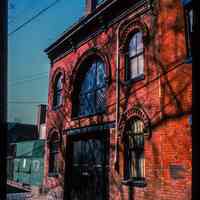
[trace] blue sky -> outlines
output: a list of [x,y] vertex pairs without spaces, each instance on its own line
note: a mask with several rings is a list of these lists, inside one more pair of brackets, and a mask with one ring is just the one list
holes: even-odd
[[[37,107],[38,104],[43,103],[41,104],[47,103],[48,89],[48,74],[50,66],[50,62],[47,56],[44,52],[45,47],[46,48],[60,36],[65,30],[68,27],[78,20],[82,16],[84,15],[84,4],[85,0],[58,0],[58,3],[41,15],[25,26],[9,36],[8,37],[8,121],[12,122],[35,123]],[[54,0],[13,0],[9,0],[10,6],[11,4],[8,14],[8,30],[9,34],[19,26],[43,9],[56,1]]]

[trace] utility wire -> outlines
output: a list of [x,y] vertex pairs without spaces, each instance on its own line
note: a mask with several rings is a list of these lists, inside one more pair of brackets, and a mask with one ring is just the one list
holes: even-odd
[[48,75],[44,75],[46,76],[41,76],[30,79],[20,80],[17,81],[12,83],[9,83],[10,86],[15,86],[21,84],[23,84],[27,82],[38,80],[44,78],[48,78]]
[[28,24],[38,17],[43,14],[49,9],[54,6],[60,1],[62,0],[57,0],[55,1],[48,6],[43,9],[40,11],[35,15],[26,21],[15,29],[9,33],[8,32],[8,36],[10,36],[22,28],[26,25]]
[[40,75],[48,74],[50,72],[42,72],[38,73],[30,75],[25,76],[20,79],[14,81],[10,80],[7,82],[11,83],[14,83],[19,81],[23,81],[29,79],[30,78],[34,78]]
[[47,104],[47,102],[43,101],[8,101],[8,103],[15,104]]
[[15,16],[9,17],[12,19],[7,23],[10,24],[11,24],[16,21],[17,17],[18,19],[20,15],[21,17],[23,13],[24,15],[24,11],[27,10],[33,9],[33,7],[30,7],[30,6],[32,2],[33,1],[29,1],[27,6],[23,9],[22,9],[20,13],[19,11],[16,15],[15,13]]

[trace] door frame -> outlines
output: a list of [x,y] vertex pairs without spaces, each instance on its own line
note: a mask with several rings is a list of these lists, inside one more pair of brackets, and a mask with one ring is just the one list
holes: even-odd
[[105,142],[105,152],[104,150],[105,158],[105,165],[103,174],[104,176],[104,185],[103,189],[104,195],[104,199],[102,200],[108,200],[109,198],[109,160],[110,154],[109,150],[110,144],[110,130],[109,128],[107,129],[97,131],[87,132],[83,133],[81,132],[77,134],[66,135],[66,147],[65,164],[64,191],[64,200],[71,200],[70,198],[71,186],[71,177],[70,175],[72,170],[73,148],[73,142],[83,140],[95,139],[100,138]]

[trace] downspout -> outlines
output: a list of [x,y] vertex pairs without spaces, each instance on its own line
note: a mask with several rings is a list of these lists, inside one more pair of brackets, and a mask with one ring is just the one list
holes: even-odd
[[115,168],[119,173],[119,161],[118,163],[119,157],[119,135],[118,131],[120,108],[119,110],[120,102],[120,81],[119,64],[119,30],[121,26],[121,24],[125,22],[126,18],[125,20],[122,20],[118,26],[116,32],[117,41],[116,42],[116,113],[115,130],[115,153],[114,164]]

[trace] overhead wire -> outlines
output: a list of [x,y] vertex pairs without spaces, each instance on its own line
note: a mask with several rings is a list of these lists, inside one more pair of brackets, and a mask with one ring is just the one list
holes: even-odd
[[7,82],[11,82],[9,83],[14,82],[21,81],[21,80],[34,77],[40,75],[47,74],[50,72],[47,71],[45,72],[36,73],[34,74],[21,77],[22,78],[14,81],[10,80]]
[[[54,6],[59,2],[62,0],[55,0],[55,1],[46,7],[40,10],[37,14],[33,16],[22,24],[17,27],[17,28],[12,31],[8,33],[8,36],[10,36],[14,34],[16,32],[21,29],[28,24],[34,20],[38,17],[43,14],[48,10]],[[9,85],[16,85],[29,81],[37,80],[46,77],[48,77],[48,72],[44,72],[42,73],[38,73],[34,75],[27,76],[25,79],[13,81],[9,81]],[[47,101],[27,101],[11,100],[7,102],[10,104],[39,104],[44,103],[42,104],[47,104]],[[46,74],[45,76],[43,75]]]
[[55,0],[55,1],[46,7],[41,10],[35,15],[33,16],[22,24],[17,27],[17,28],[12,31],[8,33],[8,36],[10,36],[25,26],[34,20],[38,17],[43,14],[52,7],[56,5],[58,3],[60,3],[58,2],[62,0]]
[[44,73],[42,74],[41,72],[41,75],[33,76],[31,77],[30,75],[30,78],[20,79],[22,80],[10,81],[8,84],[11,86],[15,86],[20,84],[24,84],[24,83],[32,81],[37,80],[44,78],[48,78],[48,73],[45,73],[47,75],[43,75]]
[[16,19],[20,17],[20,15],[21,17],[23,13],[24,15],[24,11],[26,11],[34,8],[30,6],[32,2],[33,1],[29,1],[28,5],[25,7],[23,7],[25,8],[20,11],[22,12],[17,12],[19,13],[15,14],[15,16],[11,17],[11,20],[7,23],[10,24],[11,24],[16,21]]
[[45,101],[8,101],[8,103],[17,104],[47,104],[47,102]]

